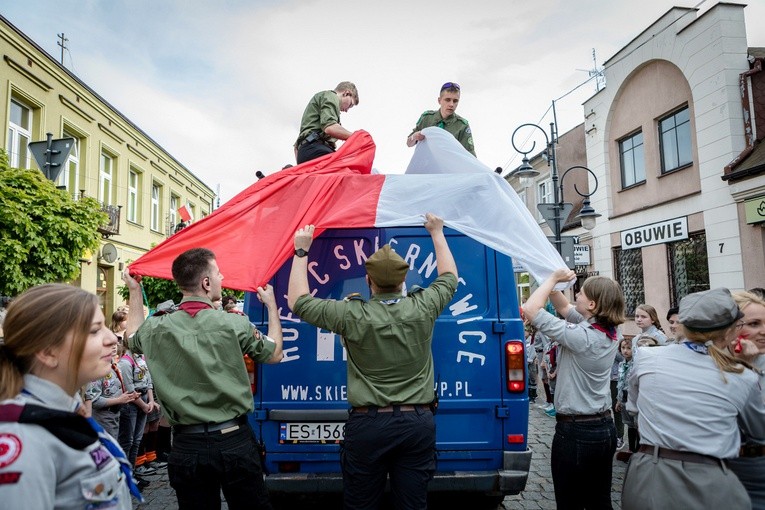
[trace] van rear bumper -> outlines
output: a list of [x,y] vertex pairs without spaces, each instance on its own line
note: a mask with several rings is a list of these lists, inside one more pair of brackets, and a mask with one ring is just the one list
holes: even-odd
[[[503,469],[490,471],[458,471],[436,472],[429,485],[429,492],[446,492],[463,491],[510,495],[518,494],[525,489],[531,462],[531,450],[523,452],[503,452]],[[269,491],[289,493],[333,493],[342,491],[342,473],[277,473],[265,476],[265,481]]]

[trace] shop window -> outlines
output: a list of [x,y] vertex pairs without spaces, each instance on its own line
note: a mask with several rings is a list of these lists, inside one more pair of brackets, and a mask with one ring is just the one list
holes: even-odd
[[620,246],[614,249],[615,273],[617,282],[620,284],[625,298],[625,313],[627,317],[634,316],[635,311],[637,306],[645,301],[642,255],[641,249],[636,249],[622,250]]
[[689,294],[710,289],[707,249],[705,233],[690,235],[688,239],[668,244],[667,248],[671,305],[676,307],[682,298]]

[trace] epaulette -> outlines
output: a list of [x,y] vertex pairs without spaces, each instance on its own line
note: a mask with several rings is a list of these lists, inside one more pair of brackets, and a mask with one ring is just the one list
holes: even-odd
[[343,300],[347,302],[353,300],[365,301],[361,294],[356,292],[357,293],[352,293],[346,296]]
[[417,285],[413,285],[410,289],[407,290],[407,294],[409,295],[417,293],[426,290],[422,287]]
[[424,112],[423,112],[418,120],[418,123],[423,117],[432,115],[436,113],[436,111],[434,110],[428,110]]
[[464,118],[459,116],[460,115],[454,114],[457,120],[462,122],[463,123],[467,126],[469,126],[469,125],[468,121]]

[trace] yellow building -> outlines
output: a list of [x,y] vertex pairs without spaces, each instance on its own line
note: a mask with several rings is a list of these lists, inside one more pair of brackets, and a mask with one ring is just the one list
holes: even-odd
[[58,185],[64,187],[76,198],[87,195],[98,199],[111,220],[99,229],[103,239],[98,253],[82,255],[82,272],[76,284],[98,295],[107,318],[122,301],[115,289],[122,284],[119,274],[125,263],[132,261],[172,234],[181,220],[178,210],[185,205],[195,220],[212,212],[215,193],[143,131],[4,18],[0,15],[0,95],[0,120],[4,127],[2,145],[7,151],[12,167],[38,168],[27,147],[28,142],[46,140],[46,133],[52,133],[54,139],[70,137],[75,139],[75,144],[57,180]]

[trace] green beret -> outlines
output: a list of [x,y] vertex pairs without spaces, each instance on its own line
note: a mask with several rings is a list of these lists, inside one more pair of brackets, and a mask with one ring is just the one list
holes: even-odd
[[379,287],[386,288],[395,287],[404,282],[409,266],[404,259],[391,249],[390,245],[386,244],[380,249],[368,258],[365,264],[367,272],[371,280]]

